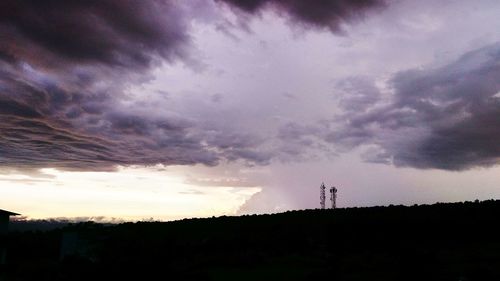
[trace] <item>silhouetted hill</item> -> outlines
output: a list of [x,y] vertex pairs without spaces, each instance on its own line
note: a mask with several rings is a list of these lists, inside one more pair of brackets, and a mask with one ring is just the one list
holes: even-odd
[[500,280],[500,230],[496,227],[500,217],[500,201],[492,201],[426,205],[409,207],[401,206],[293,211],[279,214],[185,220],[165,223],[155,222],[126,223],[110,226],[93,223],[72,224],[61,229],[42,232],[14,232],[9,235],[8,280],[150,280],[159,278],[163,280],[308,280],[315,278],[326,278],[336,280]]
[[11,221],[9,227],[10,231],[15,232],[38,231],[48,231],[66,227],[72,223],[70,221],[60,220],[54,220],[17,220]]

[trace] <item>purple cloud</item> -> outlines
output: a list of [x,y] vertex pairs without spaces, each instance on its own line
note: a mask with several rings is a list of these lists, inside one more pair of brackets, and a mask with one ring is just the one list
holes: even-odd
[[273,10],[279,15],[285,17],[295,24],[303,25],[307,27],[326,28],[334,32],[340,32],[342,24],[348,23],[364,16],[368,11],[384,7],[386,5],[384,0],[323,0],[319,1],[283,0],[218,0],[247,13],[252,14],[259,14],[262,10],[267,9]]
[[[243,158],[251,163],[267,161],[267,156],[254,151],[251,139],[233,135],[226,138],[211,139],[190,119],[140,110],[141,105],[125,106],[122,102],[127,99],[124,91],[129,85],[143,82],[147,77],[148,70],[159,62],[181,60],[189,64],[193,60],[189,57],[190,39],[188,33],[190,15],[186,15],[183,4],[172,1],[101,0],[97,1],[8,1],[0,4],[0,94],[0,165],[25,169],[41,167],[54,167],[64,169],[95,170],[109,170],[118,165],[152,165],[161,163],[167,165],[187,165],[196,164],[215,165],[222,160],[237,160]],[[237,144],[230,144],[234,138],[240,138]]]
[[41,2],[29,0],[23,1],[8,0],[0,2],[0,31],[2,35],[0,46],[0,58],[10,62],[25,62],[31,65],[58,69],[79,64],[93,64],[124,67],[147,67],[158,57],[173,59],[183,55],[183,47],[189,39],[186,33],[186,23],[181,10],[171,1],[146,1],[122,0],[82,1],[78,0],[68,1],[50,0]]
[[[349,147],[361,145],[376,145],[365,154],[368,161],[380,163],[392,163],[397,166],[407,166],[424,169],[431,168],[450,170],[462,170],[480,166],[484,167],[496,165],[500,162],[500,145],[497,141],[500,137],[500,100],[498,96],[500,89],[500,44],[496,44],[465,53],[457,60],[447,65],[437,68],[410,70],[397,73],[390,82],[394,94],[392,98],[379,103],[364,103],[369,99],[349,100],[347,113],[340,119],[343,124],[343,130],[330,134],[329,141]],[[359,90],[376,97],[379,93],[373,94],[373,87],[366,87],[366,83],[361,83]],[[359,110],[355,112],[349,111],[353,107]]]

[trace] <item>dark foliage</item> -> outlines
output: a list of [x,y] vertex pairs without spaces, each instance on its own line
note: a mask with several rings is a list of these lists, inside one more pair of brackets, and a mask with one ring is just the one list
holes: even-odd
[[[42,232],[11,232],[9,239],[9,253],[6,280],[94,280],[98,279],[121,280],[307,280],[326,277],[330,280],[500,280],[500,231],[496,226],[500,211],[500,201],[492,201],[428,205],[407,207],[403,206],[296,211],[270,215],[192,219],[166,223],[152,222],[127,223],[111,226],[92,223],[74,224],[61,229]],[[61,256],[61,240],[68,232],[78,236],[78,243],[73,243],[73,254]]]

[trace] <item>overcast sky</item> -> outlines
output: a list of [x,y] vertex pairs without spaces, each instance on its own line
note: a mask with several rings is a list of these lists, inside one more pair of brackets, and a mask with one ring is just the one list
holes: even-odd
[[319,207],[319,185],[337,186],[339,207],[446,202],[500,198],[500,83],[500,2],[496,0],[463,1],[363,0],[284,1],[280,0],[178,0],[22,1],[10,0],[0,2],[0,207],[34,218],[69,217],[138,220],[151,218],[165,220],[192,217],[274,212]]

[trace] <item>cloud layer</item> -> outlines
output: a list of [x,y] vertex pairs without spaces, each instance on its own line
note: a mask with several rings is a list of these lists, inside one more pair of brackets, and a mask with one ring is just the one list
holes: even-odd
[[212,165],[216,163],[216,156],[205,148],[200,139],[189,135],[192,124],[180,118],[163,117],[131,111],[131,106],[124,106],[123,101],[127,99],[125,92],[127,85],[141,82],[151,65],[165,61],[181,60],[189,61],[189,36],[187,32],[189,18],[184,14],[186,7],[170,1],[62,1],[3,1],[0,5],[0,32],[3,38],[0,43],[0,165],[14,167],[56,167],[70,169],[111,169],[114,165],[146,164],[188,164],[201,163]]
[[[286,155],[302,155],[301,149],[295,145],[277,148],[259,135],[231,130],[167,110],[163,110],[148,100],[151,96],[146,95],[141,99],[134,99],[127,95],[128,87],[148,81],[148,71],[159,64],[181,61],[187,64],[193,64],[190,30],[193,19],[210,17],[207,3],[203,6],[175,1],[158,0],[150,1],[118,0],[83,1],[22,1],[6,0],[0,4],[0,102],[0,165],[20,168],[55,167],[65,169],[101,170],[111,169],[117,165],[151,165],[160,163],[165,165],[194,164],[216,165],[221,161],[242,161],[248,164],[268,164],[274,158],[282,158]],[[269,7],[309,26],[324,27],[337,31],[341,24],[355,18],[366,10],[380,5],[381,1],[326,1],[320,5],[303,4],[308,2],[258,1],[249,6],[244,2],[230,1],[230,5],[241,8],[251,13]],[[153,99],[161,99],[161,93]]]
[[[343,129],[330,135],[330,140],[348,147],[363,145],[376,145],[366,152],[365,156],[368,161],[380,163],[392,163],[398,166],[406,166],[418,168],[433,168],[449,170],[462,170],[481,166],[485,167],[495,165],[500,162],[500,97],[500,43],[466,53],[457,60],[442,67],[403,71],[394,75],[389,84],[393,93],[390,97],[380,98],[380,93],[373,92],[374,86],[367,89],[366,83],[356,83],[353,91],[367,94],[353,100],[354,92],[345,102],[346,112],[340,120],[343,122]],[[379,102],[373,105],[372,97],[379,97]],[[351,111],[352,107],[359,111]]]
[[[0,3],[0,155],[0,165],[25,168],[48,167],[101,170],[111,169],[117,165],[179,165],[202,164],[213,166],[225,161],[241,161],[251,165],[266,165],[274,160],[297,161],[311,159],[320,154],[334,155],[333,150],[344,151],[359,146],[371,146],[364,155],[367,161],[419,168],[458,170],[499,164],[500,147],[495,140],[499,138],[500,88],[500,46],[495,44],[468,53],[448,65],[403,71],[394,74],[388,84],[390,94],[382,92],[368,75],[343,80],[335,85],[337,94],[342,93],[339,117],[330,123],[326,115],[319,122],[301,105],[280,115],[273,107],[282,100],[267,93],[252,96],[242,95],[236,98],[253,104],[244,108],[230,108],[228,116],[217,111],[224,101],[220,93],[206,93],[213,105],[209,107],[201,101],[188,101],[187,110],[174,110],[175,105],[169,106],[168,93],[145,93],[140,98],[130,96],[129,89],[150,79],[150,70],[164,63],[182,62],[187,65],[193,64],[191,30],[195,17],[208,17],[209,12],[179,1],[136,1],[132,0],[70,1],[21,1],[7,0]],[[333,32],[342,32],[342,26],[386,5],[384,0],[346,1],[342,0],[306,1],[261,0],[255,1],[218,0],[238,11],[255,16],[268,9],[293,23],[309,28],[327,29]],[[225,119],[232,118],[239,124],[230,124]],[[266,65],[259,66],[254,71],[265,70]],[[287,87],[278,84],[272,91]],[[249,89],[237,89],[244,93]]]
[[192,42],[189,34],[192,22],[198,17],[203,19],[206,6],[175,1],[138,1],[130,0],[78,1],[63,1],[51,0],[43,3],[36,1],[3,1],[0,5],[0,32],[3,37],[0,44],[0,166],[27,169],[46,167],[82,170],[111,170],[117,165],[185,165],[202,164],[212,166],[222,161],[241,161],[251,165],[269,163],[275,153],[257,148],[262,142],[260,137],[250,134],[230,131],[203,124],[203,120],[180,115],[175,110],[160,108],[168,103],[168,93],[144,93],[144,97],[132,97],[127,93],[130,87],[139,85],[151,78],[148,71],[163,63],[181,62],[190,67],[197,63],[192,57]]
[[288,18],[293,24],[300,24],[306,27],[327,28],[334,32],[339,32],[342,28],[342,24],[361,18],[367,11],[382,7],[386,4],[384,0],[359,0],[355,1],[345,0],[323,0],[319,1],[283,0],[258,0],[254,1],[242,0],[219,0],[250,14],[258,14],[265,9],[270,9],[274,11],[279,15]]
[[0,57],[10,62],[21,61],[37,66],[60,68],[66,65],[87,64],[99,64],[126,67],[147,67],[155,57],[172,58],[182,55],[182,45],[188,40],[185,24],[181,10],[169,1],[142,1],[126,0],[82,1],[76,0],[68,1],[50,0],[41,2],[32,0],[24,1],[7,0],[0,3],[0,31],[3,38],[0,47]]
[[386,4],[384,0],[361,0],[357,1],[341,0],[302,1],[300,0],[258,0],[254,1],[242,0],[218,0],[238,9],[248,14],[260,14],[261,11],[268,9],[273,11],[277,14],[288,19],[291,23],[301,25],[307,28],[326,28],[333,32],[342,32],[342,25],[362,18],[368,11],[384,7]]

